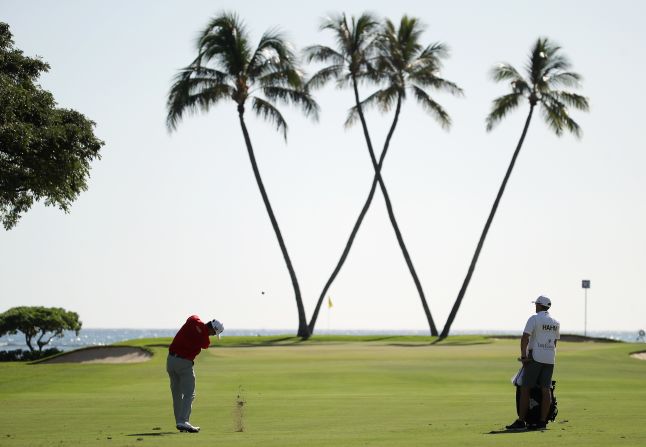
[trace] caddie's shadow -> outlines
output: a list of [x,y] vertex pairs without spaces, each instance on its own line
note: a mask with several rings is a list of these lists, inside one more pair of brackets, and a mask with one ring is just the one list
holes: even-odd
[[[483,434],[490,434],[488,435],[495,434],[516,434],[532,432],[536,432],[537,430],[508,430],[505,429],[501,430],[494,430]],[[538,430],[538,431],[542,431],[543,430]]]

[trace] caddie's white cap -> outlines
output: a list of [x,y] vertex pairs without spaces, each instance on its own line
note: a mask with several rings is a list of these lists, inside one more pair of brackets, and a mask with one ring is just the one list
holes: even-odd
[[216,319],[213,319],[210,323],[215,332],[215,336],[216,335],[219,340],[220,338],[220,333],[224,332],[224,327],[222,323]]
[[537,304],[538,304],[548,308],[552,307],[551,306],[551,301],[548,297],[541,295],[534,301],[531,302]]

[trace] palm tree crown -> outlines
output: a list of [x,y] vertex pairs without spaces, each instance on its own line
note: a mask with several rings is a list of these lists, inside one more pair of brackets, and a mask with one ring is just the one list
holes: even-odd
[[[295,55],[281,33],[275,29],[267,31],[261,38],[255,51],[251,49],[248,34],[242,21],[235,14],[225,13],[212,19],[197,41],[198,55],[193,62],[178,73],[171,88],[168,100],[167,126],[173,131],[186,112],[208,111],[210,107],[222,100],[231,99],[238,105],[238,111],[243,113],[247,100],[252,100],[252,110],[258,115],[272,122],[286,139],[287,123],[277,108],[275,102],[293,103],[301,107],[306,115],[317,117],[318,107],[305,88],[302,71],[298,67]],[[260,97],[256,93],[260,93],[265,97]]]
[[511,93],[501,96],[493,101],[492,110],[485,120],[488,132],[511,111],[519,106],[523,98],[527,98],[531,107],[540,105],[545,120],[548,125],[558,136],[562,135],[564,130],[568,130],[577,137],[581,136],[580,126],[569,116],[568,106],[586,112],[589,108],[588,98],[561,89],[563,87],[579,87],[580,75],[570,71],[571,64],[567,58],[560,52],[561,48],[545,38],[538,38],[531,51],[526,69],[526,79],[510,64],[502,63],[492,69],[491,74],[495,81],[510,81]]
[[[409,89],[420,105],[435,118],[443,128],[448,129],[452,123],[448,114],[428,93],[429,88],[446,91],[455,95],[462,95],[463,91],[454,83],[440,77],[439,73],[442,66],[442,60],[450,55],[448,47],[442,43],[435,43],[424,47],[418,42],[425,28],[418,19],[403,16],[398,28],[387,18],[375,42],[376,54],[367,66],[369,72],[365,74],[377,82],[385,82],[386,86],[371,95],[361,102],[361,108],[377,105],[385,112],[389,111],[399,98],[406,99],[406,93]],[[350,125],[356,121],[358,108],[356,106],[351,110],[345,125]]]
[[367,75],[367,68],[376,50],[376,42],[379,23],[375,17],[368,13],[364,13],[358,18],[352,17],[349,22],[344,13],[323,19],[320,29],[333,31],[337,45],[336,49],[321,45],[308,46],[303,50],[309,62],[321,62],[330,64],[316,73],[308,82],[309,87],[317,88],[322,86],[332,79],[336,80],[338,87],[344,87],[351,84],[353,78],[356,80]]

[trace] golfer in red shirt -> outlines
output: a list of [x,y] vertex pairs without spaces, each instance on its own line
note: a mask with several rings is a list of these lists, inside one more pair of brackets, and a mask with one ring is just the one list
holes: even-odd
[[167,360],[167,370],[170,380],[170,386],[173,399],[173,406],[177,429],[182,432],[198,433],[201,428],[191,425],[189,421],[195,394],[195,376],[193,368],[195,358],[201,350],[209,347],[210,343],[209,336],[216,335],[219,340],[219,335],[224,329],[222,323],[215,319],[204,324],[197,315],[191,315],[175,336],[169,348],[169,354]]

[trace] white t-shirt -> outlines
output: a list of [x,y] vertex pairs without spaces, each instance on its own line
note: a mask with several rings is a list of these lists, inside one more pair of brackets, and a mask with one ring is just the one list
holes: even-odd
[[532,350],[534,360],[541,363],[550,364],[555,364],[555,341],[560,339],[560,323],[549,315],[548,311],[541,311],[529,318],[523,332],[531,336],[528,346],[528,350]]

